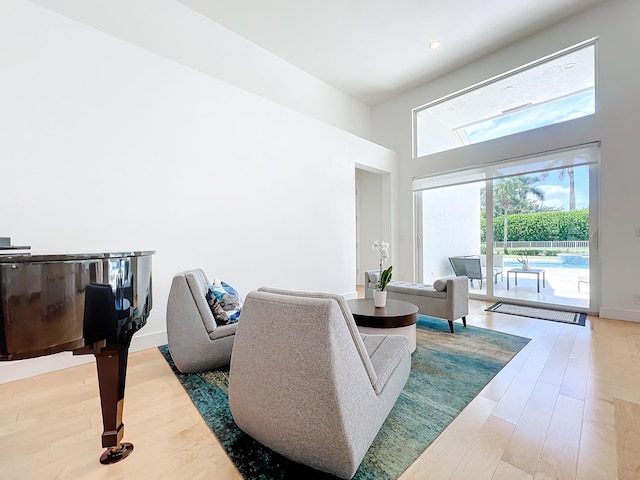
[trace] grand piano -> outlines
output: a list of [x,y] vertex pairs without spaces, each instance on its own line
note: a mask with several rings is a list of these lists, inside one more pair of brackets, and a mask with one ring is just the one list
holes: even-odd
[[26,359],[70,350],[74,355],[93,354],[96,359],[103,423],[102,446],[106,449],[100,458],[100,463],[109,464],[125,458],[133,451],[133,444],[122,441],[124,430],[122,418],[128,351],[133,334],[144,326],[152,307],[152,251],[113,253],[35,255],[28,254],[12,254],[10,248],[0,248],[0,361]]

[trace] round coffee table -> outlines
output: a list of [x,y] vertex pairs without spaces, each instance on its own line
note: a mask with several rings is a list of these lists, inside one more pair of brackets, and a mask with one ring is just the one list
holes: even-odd
[[371,334],[404,335],[409,338],[410,353],[416,350],[416,327],[418,311],[418,307],[408,302],[396,300],[387,299],[385,307],[375,307],[373,299],[369,298],[348,300],[347,303],[353,315],[356,324],[360,333]]

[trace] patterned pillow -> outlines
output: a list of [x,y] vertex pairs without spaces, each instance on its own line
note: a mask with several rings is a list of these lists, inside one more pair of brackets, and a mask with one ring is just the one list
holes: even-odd
[[225,325],[230,323],[229,317],[218,300],[214,294],[208,291],[206,297],[208,303],[217,325]]
[[[217,301],[221,308],[228,318],[227,318],[226,322],[221,315],[220,321],[216,315],[211,309],[218,325],[228,324],[237,322],[241,314],[243,302],[241,297],[235,289],[235,288],[223,281],[216,279],[213,284],[209,286],[209,291],[207,294],[207,298],[212,297]],[[210,307],[213,300],[210,301]]]

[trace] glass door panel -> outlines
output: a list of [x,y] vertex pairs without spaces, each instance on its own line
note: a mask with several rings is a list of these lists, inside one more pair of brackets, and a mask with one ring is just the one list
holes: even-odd
[[536,172],[470,182],[467,176],[463,182],[416,191],[416,200],[418,247],[418,279],[428,284],[445,275],[467,275],[470,279],[470,296],[494,300],[515,300],[519,303],[546,304],[596,311],[599,305],[596,294],[599,263],[591,260],[597,257],[597,216],[591,205],[597,203],[597,163],[568,166],[566,162],[559,168],[549,168]]
[[470,293],[485,295],[487,286],[486,274],[483,270],[479,275],[475,266],[470,265],[474,273],[468,272],[454,271],[450,258],[456,257],[467,258],[475,258],[480,265],[482,223],[481,218],[481,193],[484,186],[484,181],[421,191],[422,220],[421,224],[422,246],[422,282],[429,284],[439,277],[458,273],[473,277],[470,281]]
[[505,279],[495,285],[495,296],[537,302],[585,308],[589,307],[589,166],[585,165],[551,170],[540,173],[516,176],[495,180],[493,186],[494,252],[503,256],[504,261]]

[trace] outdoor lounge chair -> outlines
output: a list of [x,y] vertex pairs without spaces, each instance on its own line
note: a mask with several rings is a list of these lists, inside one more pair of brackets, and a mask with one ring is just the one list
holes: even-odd
[[465,276],[469,278],[471,286],[473,286],[473,280],[480,280],[480,289],[483,285],[482,283],[486,276],[486,268],[482,267],[481,260],[478,256],[459,256],[457,257],[449,257],[449,261],[456,276]]
[[581,292],[581,290],[580,286],[583,282],[585,285],[589,285],[589,277],[586,275],[579,275],[578,278],[578,292]]
[[[498,278],[499,274],[502,282],[504,279],[503,275],[504,271],[504,256],[499,254],[493,254],[493,269],[494,283],[497,284]],[[481,266],[485,268],[485,270],[487,266],[486,261],[486,255],[480,255],[481,262]]]

